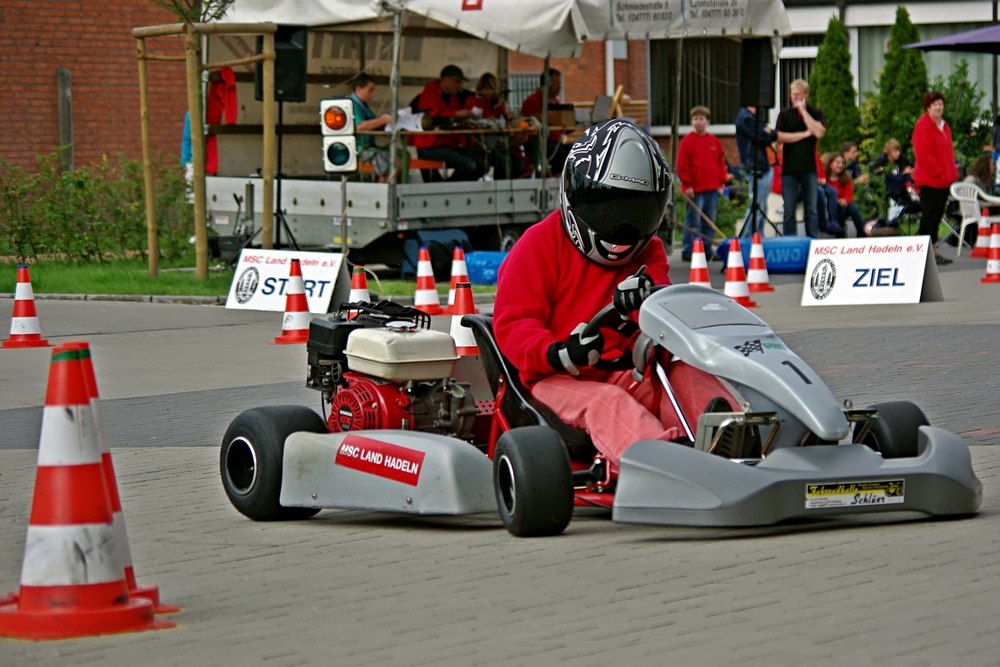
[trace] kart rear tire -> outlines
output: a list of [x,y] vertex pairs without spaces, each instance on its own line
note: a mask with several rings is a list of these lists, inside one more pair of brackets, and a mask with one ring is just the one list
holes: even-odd
[[314,508],[282,507],[279,502],[282,474],[284,444],[287,437],[294,432],[328,433],[329,431],[321,417],[312,410],[301,406],[268,406],[247,410],[236,417],[227,430],[223,440],[220,455],[220,471],[225,492],[233,505],[240,513],[255,521],[269,521],[306,519],[316,514],[320,509]]
[[509,430],[499,438],[495,451],[493,465],[494,486],[499,513],[506,529],[513,535],[520,537],[552,536],[561,534],[569,524],[573,513],[573,480],[570,460],[565,446],[557,432],[548,426],[528,426]]
[[[913,403],[906,401],[889,401],[875,404],[869,407],[879,412],[865,438],[860,442],[881,453],[884,459],[914,457],[918,456],[918,431],[920,426],[928,426],[929,422],[921,409]],[[863,427],[859,423],[854,429],[858,430]]]

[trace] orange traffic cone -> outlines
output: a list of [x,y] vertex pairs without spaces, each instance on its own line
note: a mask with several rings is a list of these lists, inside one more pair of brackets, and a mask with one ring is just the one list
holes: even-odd
[[456,295],[451,324],[450,334],[455,341],[458,356],[472,356],[480,354],[472,329],[461,324],[461,320],[464,315],[477,313],[470,282],[461,282],[456,285]]
[[299,259],[291,259],[290,274],[286,296],[286,306],[283,318],[281,334],[275,338],[272,344],[284,344],[307,343],[311,317],[306,297]]
[[415,308],[430,315],[439,315],[443,313],[436,287],[428,248],[423,246],[419,250],[414,303]]
[[[986,222],[985,218],[988,214],[988,209],[983,211],[983,217],[980,221],[977,227],[977,238],[975,246],[971,251],[970,256],[974,258],[988,258],[991,245],[991,239],[992,233],[990,223]],[[961,238],[959,241],[959,253],[961,249]]]
[[750,293],[761,292],[773,292],[774,288],[769,283],[769,276],[767,271],[765,257],[760,234],[756,232],[753,233],[751,251],[749,261],[749,269],[747,275],[748,288]]
[[19,265],[16,282],[13,312],[10,334],[10,338],[0,343],[3,348],[18,348],[51,347],[50,343],[41,337],[39,321],[35,306],[33,292],[27,265]]
[[147,599],[153,603],[155,613],[171,613],[180,611],[179,607],[160,603],[158,586],[152,585],[137,585],[128,537],[109,445],[106,432],[96,379],[88,343],[80,341],[71,341],[63,344],[60,349],[79,351],[85,383],[90,399],[90,404],[101,453],[103,469],[113,516],[113,528],[123,567],[127,589],[130,596]]
[[742,254],[738,238],[734,238],[730,241],[724,290],[724,294],[732,298],[739,304],[749,308],[756,307],[756,303],[750,299],[747,281],[744,269]]
[[129,598],[115,532],[96,428],[81,362],[81,351],[58,347],[53,350],[42,421],[36,478],[21,575],[21,586],[15,602],[0,606],[0,636],[37,640],[65,638],[170,627],[174,624],[155,620],[152,601]]
[[1000,223],[993,223],[991,229],[991,240],[987,265],[986,275],[981,279],[981,283],[1000,283]]
[[[460,245],[455,245],[451,270],[451,279],[448,300],[448,313],[456,313],[455,306],[456,290],[458,283],[469,283],[468,271],[465,259],[464,250]],[[472,313],[478,313],[478,310],[473,309]]]
[[368,291],[367,279],[364,266],[359,265],[352,268],[352,274],[349,298],[349,303],[364,302],[369,302],[371,297]]
[[704,246],[702,239],[694,239],[692,247],[691,261],[689,279],[689,284],[695,285],[699,285],[712,288]]

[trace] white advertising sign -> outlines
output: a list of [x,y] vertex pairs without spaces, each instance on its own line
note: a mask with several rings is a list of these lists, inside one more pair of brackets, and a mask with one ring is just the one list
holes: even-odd
[[858,239],[813,240],[810,246],[801,301],[801,306],[901,304],[943,300],[942,292],[929,236],[898,236]]
[[284,312],[288,287],[291,261],[294,257],[299,260],[310,313],[321,314],[329,312],[332,301],[335,309],[349,294],[349,285],[342,254],[337,253],[245,249],[241,252],[225,308],[251,310]]

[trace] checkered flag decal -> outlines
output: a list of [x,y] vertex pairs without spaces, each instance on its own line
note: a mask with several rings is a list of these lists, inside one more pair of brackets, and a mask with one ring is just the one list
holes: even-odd
[[743,344],[734,348],[742,353],[745,357],[749,357],[751,353],[757,352],[760,353],[764,353],[760,339],[752,341],[747,341]]

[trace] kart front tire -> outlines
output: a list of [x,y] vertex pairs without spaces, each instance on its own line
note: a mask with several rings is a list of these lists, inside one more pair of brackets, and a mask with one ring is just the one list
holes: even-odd
[[494,453],[493,470],[494,485],[499,513],[506,529],[513,535],[520,537],[536,537],[560,535],[568,525],[573,515],[573,480],[570,460],[565,446],[557,432],[547,426],[530,426],[508,430],[499,439]]
[[328,429],[320,416],[310,409],[300,406],[268,406],[247,410],[236,417],[228,428],[223,440],[220,455],[220,471],[225,492],[233,505],[240,513],[256,521],[268,521],[306,519],[316,514],[320,509],[312,508],[282,507],[279,502],[282,474],[284,442],[287,437],[294,432],[328,433]]
[[[891,401],[875,404],[868,407],[877,410],[878,414],[873,422],[870,430],[860,442],[881,453],[884,459],[896,458],[916,457],[918,453],[918,431],[920,426],[928,426],[929,422],[921,409],[913,403],[906,401]],[[859,423],[854,429],[858,430],[863,426]]]

